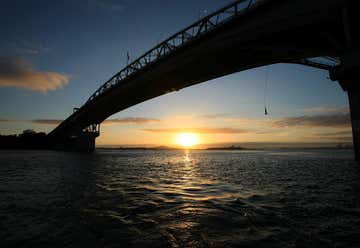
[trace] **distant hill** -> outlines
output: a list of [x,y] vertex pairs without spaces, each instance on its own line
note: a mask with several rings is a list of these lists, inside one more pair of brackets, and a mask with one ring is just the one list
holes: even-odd
[[239,146],[231,145],[232,146],[222,147],[214,147],[206,148],[206,150],[243,150],[247,149]]

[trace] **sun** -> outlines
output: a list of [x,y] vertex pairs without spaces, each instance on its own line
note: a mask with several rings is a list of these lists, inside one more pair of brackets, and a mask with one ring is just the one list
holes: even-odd
[[184,147],[191,147],[196,145],[199,144],[199,139],[197,134],[193,133],[179,133],[176,138],[176,144],[180,145]]

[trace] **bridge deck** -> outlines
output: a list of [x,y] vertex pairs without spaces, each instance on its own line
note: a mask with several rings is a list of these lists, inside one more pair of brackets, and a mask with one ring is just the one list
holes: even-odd
[[[265,65],[284,62],[297,62],[315,66],[315,62],[310,63],[306,58],[321,56],[338,56],[341,51],[343,42],[341,11],[345,1],[341,0],[295,0],[291,1],[281,0],[243,0],[237,1],[206,17],[174,35],[146,53],[117,74],[100,87],[78,111],[73,114],[50,133],[50,136],[59,136],[80,130],[92,124],[100,123],[111,115],[134,105],[169,92],[225,75],[244,70]],[[339,47],[335,47],[331,37],[335,37]]]

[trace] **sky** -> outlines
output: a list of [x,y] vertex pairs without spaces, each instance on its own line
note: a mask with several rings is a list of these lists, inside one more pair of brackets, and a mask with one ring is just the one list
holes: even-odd
[[[80,107],[100,85],[126,65],[128,52],[132,61],[161,41],[197,20],[205,13],[209,13],[231,2],[219,0],[173,0],[169,1],[157,0],[138,1],[124,0],[69,0],[47,1],[5,0],[1,2],[0,15],[0,100],[0,135],[19,133],[26,129],[33,129],[39,132],[49,132],[72,113],[74,107]],[[276,64],[229,75],[206,82],[144,102],[112,116],[102,124],[101,134],[97,141],[97,146],[114,145],[175,145],[178,133],[191,132],[197,135],[200,145],[253,142],[266,143],[342,143],[351,141],[351,131],[347,96],[337,83],[330,80],[326,71],[307,67],[300,65]],[[270,115],[264,115],[264,105],[266,105]]]

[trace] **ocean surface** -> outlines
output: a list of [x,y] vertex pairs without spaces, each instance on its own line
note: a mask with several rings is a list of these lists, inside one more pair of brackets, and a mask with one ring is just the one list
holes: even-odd
[[292,150],[262,151],[154,151],[128,150],[99,150],[91,155],[46,151],[0,151],[0,247],[192,247],[360,247],[360,166],[353,162],[352,150]]

